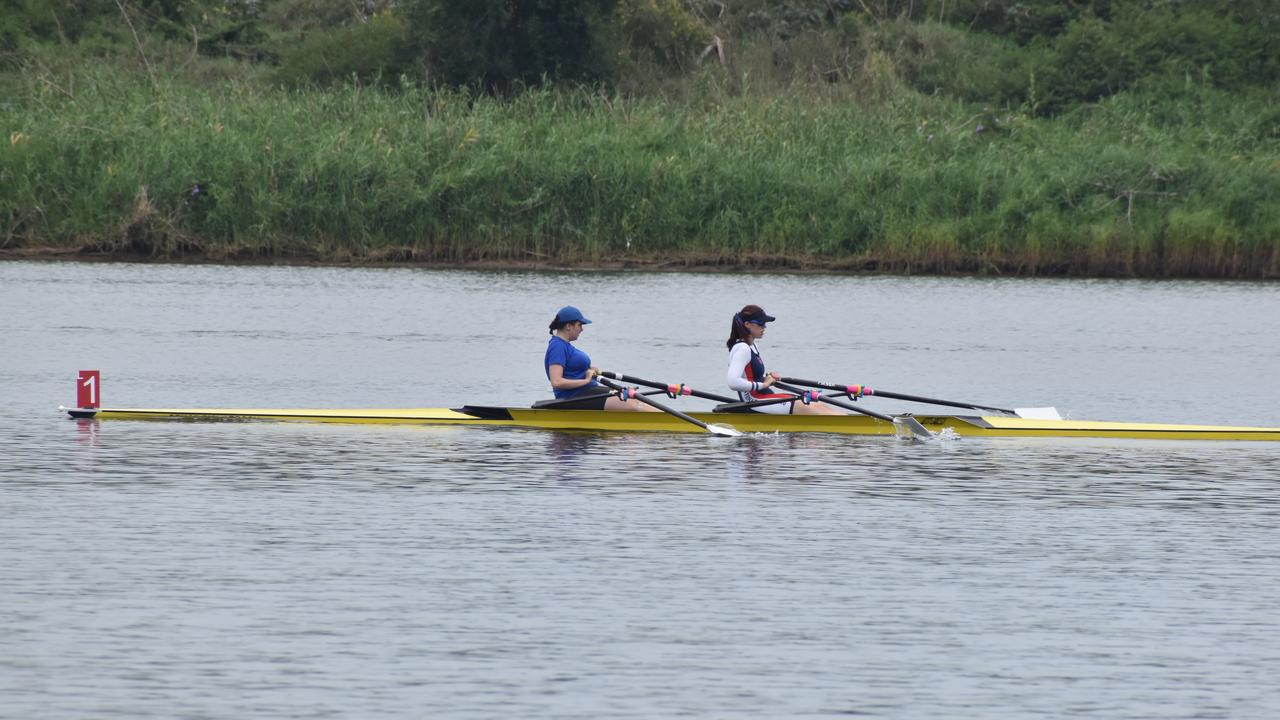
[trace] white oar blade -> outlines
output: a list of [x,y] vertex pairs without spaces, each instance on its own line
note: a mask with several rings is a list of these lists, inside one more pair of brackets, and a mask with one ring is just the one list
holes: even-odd
[[912,437],[922,439],[932,439],[937,436],[926,428],[915,418],[908,415],[894,417],[894,421],[895,427],[905,429]]
[[707,431],[720,436],[727,437],[737,437],[742,435],[743,433],[730,426],[721,424],[708,424],[706,427]]
[[1048,407],[1022,408],[1014,408],[1015,413],[1018,417],[1026,419],[1047,420],[1061,420],[1063,419],[1055,407]]

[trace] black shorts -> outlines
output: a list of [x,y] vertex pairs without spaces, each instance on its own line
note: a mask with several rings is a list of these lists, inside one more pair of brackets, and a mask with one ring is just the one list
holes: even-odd
[[607,388],[590,388],[570,398],[539,401],[532,406],[536,408],[545,408],[571,410],[604,410],[607,399],[615,394]]

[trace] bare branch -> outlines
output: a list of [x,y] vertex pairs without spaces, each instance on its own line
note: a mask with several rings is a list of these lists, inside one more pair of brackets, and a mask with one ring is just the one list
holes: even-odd
[[142,60],[154,85],[155,83],[154,71],[146,56],[135,28],[121,0],[114,0],[130,30],[136,46]]

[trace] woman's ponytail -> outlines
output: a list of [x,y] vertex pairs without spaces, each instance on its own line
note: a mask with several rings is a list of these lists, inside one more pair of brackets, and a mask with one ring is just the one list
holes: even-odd
[[731,326],[730,334],[726,343],[726,348],[731,349],[739,342],[748,342],[751,338],[750,332],[745,326],[743,315],[753,315],[759,308],[753,305],[747,305],[739,312],[734,314]]

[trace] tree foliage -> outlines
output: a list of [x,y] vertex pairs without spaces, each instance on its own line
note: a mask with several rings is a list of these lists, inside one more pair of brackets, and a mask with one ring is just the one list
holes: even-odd
[[276,77],[287,85],[326,84],[354,79],[367,83],[381,79],[392,80],[400,74],[413,72],[413,59],[408,47],[406,26],[401,17],[389,12],[383,12],[361,21],[316,30],[305,34],[298,43],[287,46],[282,53]]
[[598,39],[601,24],[613,8],[613,0],[410,0],[407,4],[410,43],[421,52],[429,69],[448,85],[477,85],[491,91],[506,91],[518,85],[537,85],[543,78],[590,83],[602,79],[606,63]]
[[623,60],[642,67],[656,66],[666,71],[683,71],[693,66],[698,52],[706,48],[713,38],[705,24],[688,12],[679,0],[621,0],[616,7],[613,26],[620,34],[620,39],[615,36],[608,45],[616,50],[614,54]]
[[294,85],[408,76],[435,84],[472,87],[499,93],[543,83],[609,85],[629,91],[661,90],[690,78],[700,82],[725,64],[725,76],[772,91],[829,86],[878,87],[891,95],[905,88],[982,104],[1052,114],[1138,87],[1157,86],[1173,91],[1188,84],[1225,88],[1280,86],[1280,4],[1270,0],[757,0],[0,0],[0,61],[16,66],[30,49],[54,46],[90,57],[128,56],[169,46],[168,57],[222,56],[277,66],[270,76]]

